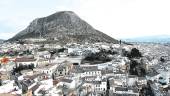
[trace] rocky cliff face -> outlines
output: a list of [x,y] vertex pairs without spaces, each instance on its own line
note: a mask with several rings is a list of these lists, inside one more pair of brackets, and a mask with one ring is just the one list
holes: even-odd
[[36,19],[32,21],[28,27],[14,36],[13,38],[9,39],[9,41],[14,41],[19,39],[34,38],[42,37],[48,39],[55,39],[57,43],[58,42],[63,43],[76,42],[80,43],[89,42],[89,43],[100,42],[117,43],[118,41],[103,33],[95,29],[83,20],[78,17],[74,12],[68,11],[61,11],[63,12],[58,12],[49,16],[41,18]]

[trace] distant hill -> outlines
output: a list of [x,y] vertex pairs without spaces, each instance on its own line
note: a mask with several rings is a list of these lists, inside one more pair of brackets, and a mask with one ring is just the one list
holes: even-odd
[[2,39],[0,39],[0,43],[3,43],[5,41]]
[[129,42],[147,42],[160,43],[170,43],[170,35],[157,35],[153,36],[147,36],[134,38],[124,39],[124,41]]
[[55,42],[64,43],[74,42],[79,43],[83,43],[87,42],[91,43],[100,42],[114,43],[118,43],[118,41],[107,35],[95,29],[90,25],[86,22],[78,17],[74,12],[70,11],[61,11],[46,17],[40,18],[33,20],[27,28],[17,34],[13,37],[8,40],[9,41],[15,41],[19,39],[36,38],[42,37],[47,39],[50,40],[55,40]]

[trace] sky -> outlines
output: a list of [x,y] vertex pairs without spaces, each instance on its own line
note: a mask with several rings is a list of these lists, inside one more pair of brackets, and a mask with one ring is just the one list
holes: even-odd
[[170,0],[1,0],[0,3],[0,39],[8,39],[12,37],[17,33],[21,31],[27,27],[30,23],[32,21],[37,18],[42,17],[44,17],[59,11],[74,11],[81,18],[86,21],[95,28],[107,34],[112,37],[117,39],[138,37],[156,35],[170,35]]

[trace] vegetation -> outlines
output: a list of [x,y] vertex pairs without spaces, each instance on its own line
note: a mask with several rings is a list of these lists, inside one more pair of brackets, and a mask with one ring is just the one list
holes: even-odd
[[142,77],[146,75],[145,67],[144,69],[142,65],[143,65],[143,62],[140,62],[140,63],[135,60],[131,60],[130,64],[130,68],[129,71],[131,75],[136,75]]
[[147,85],[142,86],[142,89],[140,91],[140,96],[155,96],[153,90],[152,92],[151,85],[152,81],[147,81]]
[[160,60],[163,64],[165,61],[166,60],[162,57],[160,57]]
[[56,52],[57,54],[57,50],[55,49],[53,50],[51,50],[49,51],[51,56],[53,56]]
[[97,63],[101,63],[108,62],[112,60],[113,59],[108,56],[111,55],[117,54],[117,52],[109,50],[105,50],[103,49],[101,50],[100,51],[100,52],[88,54],[82,62],[86,62],[85,61],[88,63],[95,63],[93,64]]
[[18,44],[24,45],[22,44],[27,43],[23,40],[16,40]]
[[107,87],[106,92],[106,96],[109,96],[110,85],[109,80],[108,78],[107,80]]
[[131,75],[136,75],[142,77],[146,75],[146,71],[144,67],[144,63],[143,63],[141,58],[142,56],[141,52],[136,48],[132,48],[130,52],[123,50],[122,52],[123,54],[121,55],[128,57],[130,61],[130,65],[129,72]]
[[32,69],[33,71],[34,65],[35,64],[25,65],[21,65],[23,64],[20,65],[17,67],[13,69],[13,74],[18,73],[19,73],[23,70]]
[[0,78],[0,86],[2,86],[2,80]]
[[65,48],[60,48],[62,49],[58,49],[58,53],[63,52],[67,49]]
[[130,51],[132,52],[127,53],[127,57],[130,58],[138,58],[142,57],[142,55],[140,51],[136,48],[134,48]]

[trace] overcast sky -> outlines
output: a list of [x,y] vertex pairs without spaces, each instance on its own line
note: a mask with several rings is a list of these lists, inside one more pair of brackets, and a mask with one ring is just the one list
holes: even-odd
[[143,36],[158,35],[170,35],[170,0],[0,0],[0,36],[1,39],[6,39],[10,38],[20,31],[27,27],[31,21],[35,19],[35,18],[47,16],[54,13],[58,11],[69,10],[73,11],[83,19],[86,21],[95,28],[113,37],[118,39],[123,38],[130,38]]

